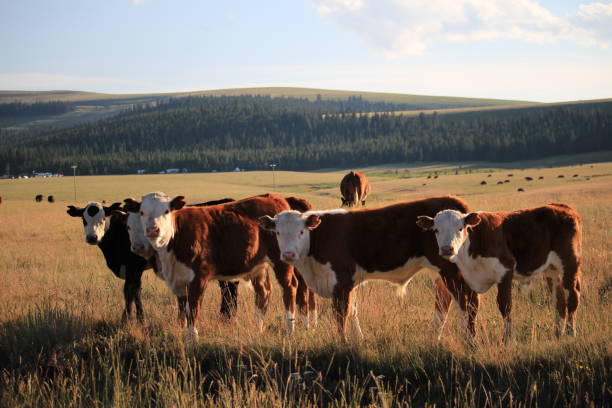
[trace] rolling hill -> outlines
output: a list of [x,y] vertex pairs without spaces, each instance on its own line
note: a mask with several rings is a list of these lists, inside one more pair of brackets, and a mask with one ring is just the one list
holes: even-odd
[[534,103],[510,100],[403,94],[316,89],[312,88],[268,87],[266,88],[240,88],[167,93],[131,94],[111,94],[77,91],[0,91],[0,103],[23,102],[27,103],[57,101],[73,102],[76,106],[73,111],[62,115],[43,116],[24,118],[0,118],[0,128],[10,131],[16,131],[32,129],[43,129],[51,126],[64,127],[111,117],[136,105],[153,104],[163,100],[193,96],[225,96],[258,95],[274,97],[304,98],[313,101],[319,99],[328,101],[345,100],[352,98],[360,98],[367,102],[381,102],[404,106],[404,111],[425,110],[437,110],[458,108],[463,109],[475,107],[533,105]]

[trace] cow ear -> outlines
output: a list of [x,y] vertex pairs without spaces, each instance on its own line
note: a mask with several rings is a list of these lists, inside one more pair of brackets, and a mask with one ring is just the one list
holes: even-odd
[[132,198],[127,198],[125,199],[124,200],[124,210],[128,212],[137,213],[140,211],[140,202],[137,201]]
[[123,223],[126,223],[127,221],[128,213],[121,210],[113,210],[111,215]]
[[185,197],[183,196],[175,196],[170,203],[170,209],[173,210],[179,210],[185,206],[186,202],[184,201]]
[[116,202],[109,206],[105,206],[103,207],[105,215],[106,217],[111,216],[113,211],[115,210],[119,210],[121,207],[121,203],[117,202]]
[[263,215],[265,216],[259,217],[259,224],[261,228],[267,231],[275,231],[276,227],[276,224],[274,218],[273,218],[268,215]]
[[480,223],[481,219],[478,213],[469,213],[464,219],[465,225],[468,226],[474,227]]
[[423,231],[427,231],[431,229],[433,227],[434,223],[434,219],[428,216],[418,216],[417,219],[416,223]]
[[315,214],[311,214],[306,218],[305,223],[306,227],[311,230],[316,228],[320,225],[321,221],[320,217],[319,216]]
[[71,205],[66,207],[68,208],[67,213],[68,214],[73,217],[82,217],[84,212],[84,208],[77,208],[74,206]]

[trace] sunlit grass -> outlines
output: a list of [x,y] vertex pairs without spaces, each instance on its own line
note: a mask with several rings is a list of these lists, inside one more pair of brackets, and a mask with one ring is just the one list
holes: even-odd
[[[612,282],[609,247],[612,207],[612,162],[562,168],[514,170],[511,186],[479,186],[479,181],[506,177],[508,170],[469,174],[430,169],[421,176],[403,178],[383,173],[395,168],[372,170],[373,194],[370,205],[381,205],[396,201],[435,194],[458,193],[475,209],[502,210],[540,205],[550,202],[565,202],[580,210],[584,223],[582,302],[577,312],[578,338],[557,340],[553,335],[553,309],[544,284],[536,285],[528,295],[516,292],[513,307],[515,340],[507,346],[501,346],[501,320],[495,302],[495,288],[483,297],[478,323],[478,346],[473,350],[463,344],[458,313],[453,308],[441,342],[434,341],[429,330],[434,306],[430,276],[419,275],[409,284],[405,298],[395,297],[395,288],[379,282],[357,289],[364,340],[341,343],[336,335],[329,300],[320,300],[320,326],[307,331],[300,327],[294,337],[286,337],[279,289],[275,283],[264,333],[256,332],[253,294],[241,284],[238,314],[234,322],[224,323],[218,319],[219,290],[210,284],[204,300],[200,326],[201,339],[195,348],[185,349],[182,329],[175,324],[176,302],[162,282],[146,271],[143,282],[143,299],[147,320],[143,326],[118,324],[123,305],[122,284],[106,267],[98,249],[84,244],[81,223],[65,214],[65,205],[72,200],[72,179],[2,180],[0,186],[3,202],[0,206],[0,369],[0,406],[15,407],[38,406],[360,406],[430,405],[445,406],[606,406],[611,391],[610,362],[611,351],[610,293]],[[80,203],[104,199],[110,202],[156,190],[185,195],[192,202],[225,197],[239,198],[271,190],[271,173],[242,173],[166,175],[76,178]],[[339,205],[337,184],[344,171],[328,173],[276,173],[276,186],[284,195],[297,194],[311,200],[317,209]],[[54,204],[33,202],[35,193],[54,194],[60,202]],[[514,191],[525,175],[546,177],[526,183],[525,194]],[[426,179],[429,171],[441,174],[438,179]]]

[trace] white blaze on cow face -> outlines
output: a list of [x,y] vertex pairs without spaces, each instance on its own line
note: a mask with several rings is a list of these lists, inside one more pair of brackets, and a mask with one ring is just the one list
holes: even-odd
[[83,214],[83,219],[85,240],[88,244],[95,245],[99,243],[110,226],[109,217],[105,213],[105,209],[100,203],[94,202],[89,202],[85,208]]
[[131,245],[131,251],[140,256],[146,259],[150,259],[154,254],[154,249],[145,234],[140,214],[129,212],[127,219],[127,227]]
[[417,222],[421,228],[426,230],[431,229],[435,234],[439,250],[439,255],[452,261],[466,241],[468,237],[468,226],[476,226],[480,221],[478,214],[474,213],[467,214],[467,215],[455,210],[444,210],[437,213],[433,220],[429,217],[421,216]]
[[315,228],[320,224],[320,219],[318,215],[310,213],[302,213],[292,210],[288,210],[277,214],[274,218],[266,216],[260,218],[261,225],[264,229],[275,232],[280,251],[281,260],[287,263],[293,264],[297,262],[303,262],[307,256],[310,248],[310,230]]
[[170,198],[164,193],[157,192],[147,194],[143,196],[140,208],[140,215],[142,227],[146,237],[154,248],[158,250],[168,244],[174,235],[174,229],[172,217],[170,209]]

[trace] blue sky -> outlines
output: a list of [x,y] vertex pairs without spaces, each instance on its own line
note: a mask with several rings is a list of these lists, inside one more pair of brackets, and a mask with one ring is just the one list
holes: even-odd
[[256,1],[160,0],[0,0],[0,89],[45,90],[63,89],[118,93],[165,92],[260,86],[295,86],[383,92],[501,98],[540,101],[558,101],[612,97],[612,3],[571,0],[263,0]]

